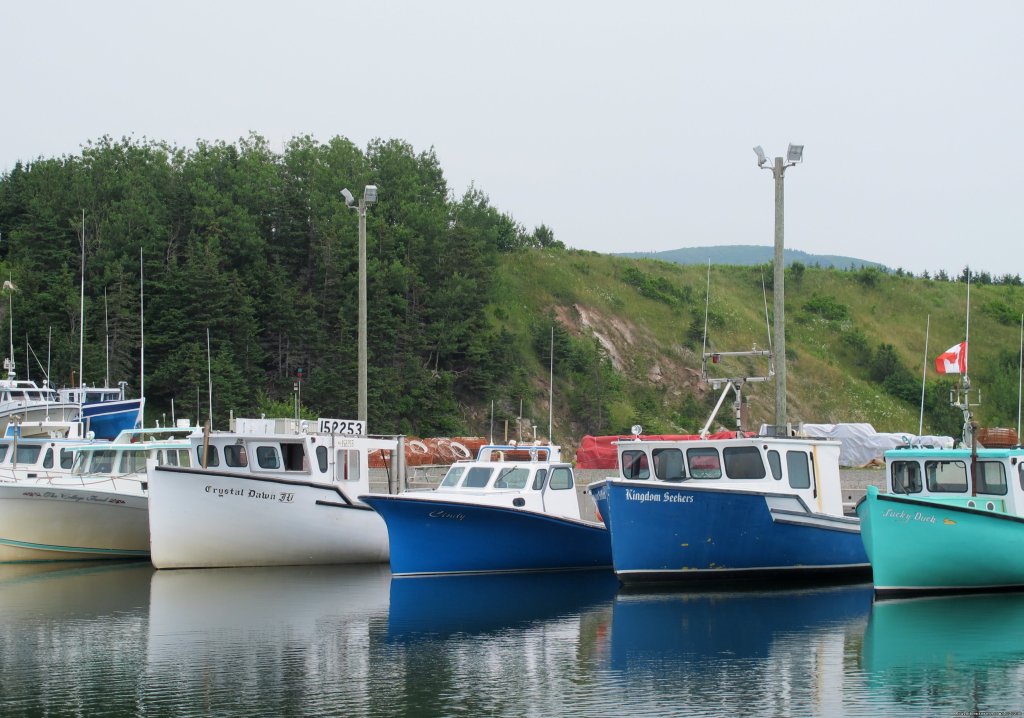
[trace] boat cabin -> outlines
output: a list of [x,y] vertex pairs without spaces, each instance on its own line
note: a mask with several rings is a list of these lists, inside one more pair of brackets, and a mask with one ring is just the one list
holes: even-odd
[[573,471],[570,464],[560,462],[560,448],[556,446],[510,445],[485,445],[480,448],[476,459],[461,461],[452,464],[434,492],[440,499],[447,493],[454,500],[493,505],[506,505],[576,519],[581,518]]
[[968,449],[901,448],[885,452],[887,492],[985,510],[1024,516],[1024,448],[981,448],[975,453]]
[[46,386],[39,387],[34,381],[20,380],[5,380],[0,383],[0,405],[9,404],[37,404],[49,402],[56,403],[60,400],[56,391]]
[[83,445],[83,441],[72,441],[53,439],[29,439],[9,437],[0,441],[0,480],[18,481],[23,480],[34,480],[68,473],[72,467],[76,450]]
[[[193,465],[207,469],[239,473],[247,473],[326,483],[360,484],[368,488],[371,456],[386,456],[398,450],[395,439],[319,432],[309,422],[280,419],[238,419],[234,420],[234,431],[194,432],[191,437]],[[385,466],[391,465],[391,460],[385,459]]]
[[715,440],[695,439],[663,440],[637,439],[622,439],[617,443],[621,478],[628,480],[677,483],[686,482],[715,489],[793,494],[803,499],[806,505],[828,513],[842,515],[842,496],[840,483],[838,455],[840,446],[838,442],[761,436]]

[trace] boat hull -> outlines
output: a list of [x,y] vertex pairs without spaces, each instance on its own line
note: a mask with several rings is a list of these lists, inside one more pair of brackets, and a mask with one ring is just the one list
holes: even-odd
[[82,488],[29,484],[0,484],[0,562],[49,561],[143,558],[149,555],[149,538],[146,500],[144,496]]
[[86,404],[82,407],[81,416],[82,421],[87,431],[92,431],[96,439],[113,440],[123,430],[138,428],[141,424],[141,419],[144,402],[143,398],[105,402],[100,402],[92,404]]
[[545,571],[611,567],[611,552],[609,534],[603,526],[579,520],[568,519],[523,509],[431,499],[426,497],[380,495],[360,497],[383,517],[389,532],[392,575],[407,575]]
[[1008,514],[946,503],[880,493],[876,487],[869,487],[867,495],[856,507],[861,520],[863,540],[872,564],[876,595],[883,596],[1009,589],[1024,589],[1024,519]]
[[151,559],[156,568],[175,568],[376,563],[388,561],[388,533],[382,518],[369,507],[352,502],[336,485],[227,472],[195,471],[183,468],[151,466],[149,472]]
[[609,480],[591,489],[598,506],[609,527],[615,572],[623,583],[680,582],[786,581],[801,578],[837,577],[862,578],[869,576],[870,567],[855,519],[811,512],[797,496],[750,491],[717,489],[688,485],[647,485]]

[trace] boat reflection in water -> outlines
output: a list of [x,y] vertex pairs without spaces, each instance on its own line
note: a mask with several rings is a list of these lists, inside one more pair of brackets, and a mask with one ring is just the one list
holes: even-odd
[[64,715],[75,705],[82,714],[135,715],[137,707],[134,691],[139,666],[144,663],[145,632],[148,621],[150,575],[155,571],[149,562],[125,562],[107,560],[95,562],[64,562],[0,564],[0,715]]
[[1019,711],[1024,704],[1024,593],[993,593],[875,601],[863,640],[862,667],[873,690],[899,702],[926,707],[935,715],[957,711],[971,711],[975,715],[1010,710]]
[[845,648],[860,639],[871,606],[872,590],[870,583],[797,589],[670,593],[622,593],[615,599],[611,629],[610,666],[622,706],[656,706],[670,712],[680,705],[720,706],[721,714],[782,715],[844,715]]
[[432,639],[513,629],[575,613],[595,604],[610,602],[618,589],[618,580],[610,569],[598,570],[410,577],[396,578],[391,582],[388,640]]

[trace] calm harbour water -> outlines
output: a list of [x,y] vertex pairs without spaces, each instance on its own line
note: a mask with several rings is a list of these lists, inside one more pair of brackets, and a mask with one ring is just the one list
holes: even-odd
[[156,571],[144,563],[0,565],[0,716],[513,716],[953,716],[1024,709],[1024,593],[874,603],[868,585],[764,591],[643,593],[621,591],[611,573],[392,579],[386,566]]

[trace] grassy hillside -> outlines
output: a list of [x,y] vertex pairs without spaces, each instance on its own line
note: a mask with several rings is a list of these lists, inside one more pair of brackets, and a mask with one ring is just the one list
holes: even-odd
[[[559,348],[555,352],[554,439],[572,447],[584,433],[619,433],[640,422],[648,432],[697,431],[719,395],[700,381],[707,268],[581,252],[535,252],[509,255],[497,269],[490,315],[495,324],[509,333],[510,352],[530,377],[521,397],[496,397],[496,416],[516,416],[520,399],[542,435],[547,427],[548,362],[537,329],[546,337],[554,316],[559,333],[569,334],[583,353],[572,371],[559,365]],[[870,422],[879,431],[917,431],[926,327],[930,315],[927,381],[930,407],[924,422],[924,434],[958,432],[959,414],[947,408],[949,379],[934,372],[934,357],[963,339],[967,296],[966,284],[890,275],[871,268],[849,271],[806,267],[786,272],[788,410],[792,422]],[[971,286],[971,377],[985,399],[976,411],[982,425],[1015,426],[1018,347],[1024,288],[1005,285]],[[764,284],[771,311],[771,268],[766,266],[712,266],[710,284],[708,351],[734,351],[768,347]],[[746,426],[774,422],[774,383],[746,385]],[[713,367],[728,376],[765,374],[766,364],[749,361],[742,365]],[[599,347],[612,373],[587,369],[587,347]],[[719,415],[719,422],[731,428],[731,400]]]

